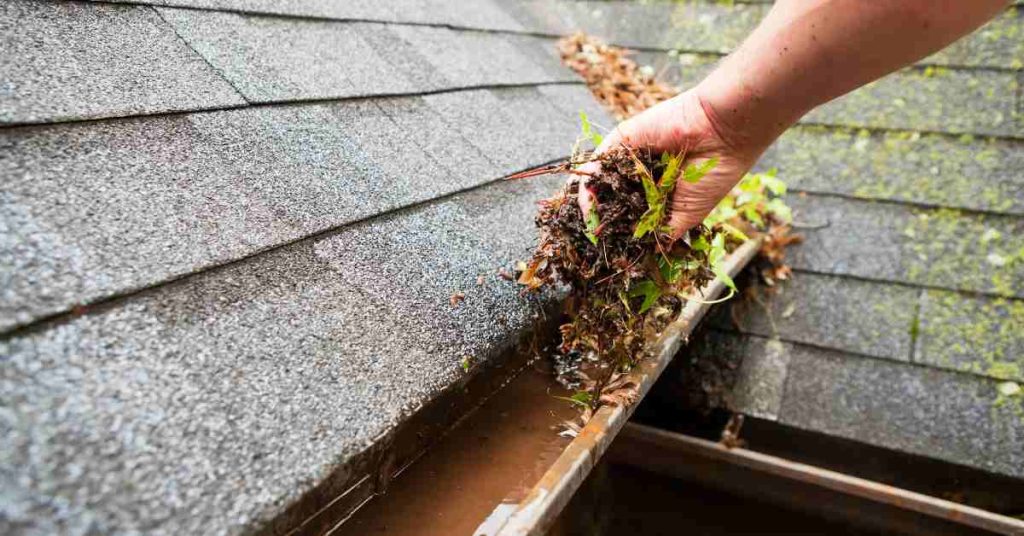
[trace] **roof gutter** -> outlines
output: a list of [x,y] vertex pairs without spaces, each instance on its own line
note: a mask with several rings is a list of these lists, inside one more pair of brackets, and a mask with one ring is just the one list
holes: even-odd
[[[502,536],[542,535],[554,522],[629,419],[638,403],[627,405],[604,406],[597,410],[592,418],[524,498],[516,504],[504,503],[498,506],[475,533]],[[669,325],[655,343],[654,357],[645,361],[629,374],[630,379],[638,385],[638,400],[642,400],[694,329],[710,308],[710,303],[725,290],[725,285],[716,279],[704,287],[702,300],[689,300],[676,320]],[[753,259],[762,244],[760,238],[747,241],[728,256],[725,269],[734,277]]]

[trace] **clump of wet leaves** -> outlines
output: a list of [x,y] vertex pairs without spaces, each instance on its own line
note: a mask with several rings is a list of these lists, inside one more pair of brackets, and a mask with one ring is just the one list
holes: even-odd
[[[539,244],[531,259],[519,265],[518,282],[530,290],[561,285],[569,288],[564,310],[566,322],[560,326],[561,342],[554,356],[556,375],[562,384],[577,393],[568,399],[588,413],[601,404],[630,403],[635,396],[635,387],[624,374],[650,355],[649,343],[678,315],[687,300],[704,300],[701,291],[710,280],[718,278],[734,293],[736,288],[724,267],[725,256],[751,234],[788,220],[790,211],[778,198],[786,189],[773,173],[748,175],[705,221],[676,240],[670,239],[667,223],[668,203],[679,181],[698,182],[717,164],[714,159],[684,166],[686,154],[656,154],[643,149],[620,147],[597,156],[579,151],[569,162],[518,175],[522,177],[552,172],[568,172],[571,178],[555,196],[541,202],[536,222],[540,232]],[[592,211],[584,216],[577,204],[583,176],[594,201]],[[601,140],[581,113],[584,133],[597,146]],[[587,161],[598,162],[599,172],[585,174],[575,168]]]
[[564,64],[581,76],[596,99],[618,119],[625,119],[677,94],[678,90],[657,80],[648,70],[639,66],[631,59],[629,50],[607,44],[581,32],[560,39],[557,45],[558,50]]

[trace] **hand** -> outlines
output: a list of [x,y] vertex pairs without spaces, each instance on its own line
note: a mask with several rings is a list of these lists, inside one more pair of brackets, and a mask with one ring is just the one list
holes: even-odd
[[[744,137],[725,132],[716,121],[710,107],[703,102],[695,90],[690,90],[657,105],[621,123],[606,137],[596,152],[601,153],[621,144],[635,148],[647,148],[659,153],[685,154],[687,165],[718,157],[718,164],[697,183],[678,182],[670,206],[668,223],[673,238],[678,238],[687,230],[699,224],[752,166],[765,147],[749,142]],[[584,215],[589,213],[594,199],[583,181],[578,199]],[[581,171],[593,173],[600,169],[598,162],[590,162],[580,167]]]

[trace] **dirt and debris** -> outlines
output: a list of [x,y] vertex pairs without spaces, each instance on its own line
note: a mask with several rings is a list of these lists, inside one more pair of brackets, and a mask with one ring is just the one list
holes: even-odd
[[[748,175],[705,222],[673,240],[666,226],[668,201],[678,181],[697,182],[716,164],[713,159],[683,166],[686,155],[655,155],[640,148],[620,147],[596,157],[583,151],[561,166],[551,166],[513,176],[519,178],[561,171],[571,175],[565,188],[541,203],[536,222],[540,230],[540,242],[530,261],[517,264],[518,282],[530,290],[560,285],[568,288],[561,343],[553,354],[558,381],[577,392],[571,400],[586,409],[632,401],[636,387],[623,375],[651,353],[648,344],[678,315],[687,300],[702,300],[701,289],[716,276],[735,292],[735,286],[723,267],[726,254],[753,234],[765,232],[769,224],[783,224],[790,215],[777,196],[784,192],[784,185],[771,174]],[[583,175],[587,175],[586,186],[595,200],[590,214],[584,216],[577,203]],[[581,162],[598,161],[600,170],[590,175],[577,169]],[[584,132],[591,130],[584,117]]]
[[[714,159],[686,164],[686,154],[655,154],[637,147],[620,147],[597,156],[581,150],[578,140],[573,156],[566,162],[521,173],[511,178],[524,178],[551,173],[568,174],[568,183],[552,197],[541,202],[536,222],[540,232],[540,242],[530,261],[517,263],[518,280],[529,292],[547,286],[567,287],[561,343],[552,353],[558,382],[577,392],[568,400],[584,409],[583,422],[602,404],[630,404],[636,397],[636,387],[625,374],[651,353],[648,345],[679,313],[687,300],[702,300],[701,289],[714,278],[720,278],[735,294],[735,285],[721,266],[728,252],[755,234],[765,237],[760,273],[769,285],[790,275],[784,260],[784,248],[799,239],[789,234],[790,209],[780,200],[786,186],[772,172],[747,175],[704,222],[676,239],[670,237],[666,226],[668,201],[678,181],[697,182],[716,165]],[[564,61],[585,79],[594,96],[622,120],[679,92],[651,78],[630,59],[626,50],[609,46],[581,33],[561,40],[558,46]],[[594,201],[591,213],[584,215],[577,204],[583,177]],[[598,147],[602,138],[581,112],[583,139]],[[599,171],[591,174],[577,169],[585,162],[597,162]]]

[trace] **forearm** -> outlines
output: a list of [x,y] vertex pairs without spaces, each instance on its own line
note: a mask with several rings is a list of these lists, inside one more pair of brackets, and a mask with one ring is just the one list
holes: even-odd
[[810,109],[933,53],[983,24],[1007,5],[1006,0],[779,0],[755,31],[717,69],[695,88],[706,110],[726,138],[732,138],[734,143],[763,148]]

